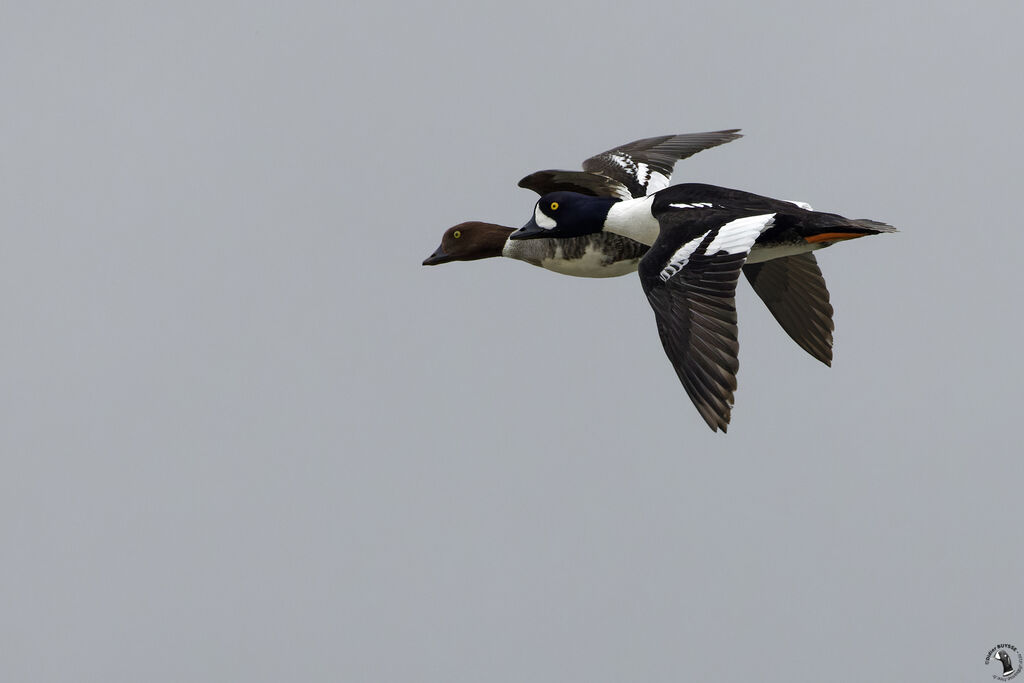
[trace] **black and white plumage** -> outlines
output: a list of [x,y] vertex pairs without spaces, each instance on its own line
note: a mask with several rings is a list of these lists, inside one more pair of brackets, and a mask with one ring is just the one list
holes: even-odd
[[[436,265],[458,260],[474,260],[501,256],[529,263],[565,275],[596,278],[616,277],[634,272],[648,247],[629,238],[601,232],[569,238],[550,238],[530,243],[506,241],[514,229],[489,223],[473,221],[451,227],[443,234],[441,244],[422,265]],[[629,199],[643,196],[669,185],[675,162],[702,151],[742,137],[738,129],[720,131],[660,136],[633,141],[593,156],[583,162],[584,171],[544,170],[528,175],[519,181],[519,185],[542,195],[555,190],[566,190],[593,196]]]
[[739,128],[719,131],[651,137],[624,144],[588,158],[582,164],[583,171],[547,170],[535,172],[519,180],[518,186],[533,190],[542,195],[558,191],[570,191],[593,196],[617,197],[623,199],[642,197],[669,186],[675,163],[699,152],[740,138]]
[[783,328],[809,353],[827,364],[831,362],[832,310],[821,273],[811,252],[843,240],[896,230],[887,224],[814,211],[807,205],[709,185],[684,183],[635,200],[617,200],[564,192],[547,194],[536,204],[533,219],[510,238],[514,240],[545,236],[569,237],[600,231],[623,235],[652,246],[639,265],[641,283],[653,309],[663,346],[682,384],[702,417],[713,430],[727,430],[736,387],[738,340],[734,292],[741,269],[746,271],[747,277]]
[[706,230],[678,246],[675,240],[659,240],[642,261],[638,272],[645,293],[655,313],[656,325],[664,348],[681,382],[701,415],[713,429],[726,429],[736,387],[735,375],[738,370],[738,342],[737,317],[734,303],[736,283],[748,250],[764,226],[772,220],[772,214],[746,219],[747,232],[728,249],[711,249],[711,244],[735,225],[735,221],[728,223],[701,221]]

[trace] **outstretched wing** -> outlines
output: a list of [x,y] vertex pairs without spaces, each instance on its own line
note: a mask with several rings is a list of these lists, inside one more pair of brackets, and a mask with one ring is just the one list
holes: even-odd
[[736,387],[738,344],[735,293],[738,277],[749,252],[757,238],[774,221],[774,214],[747,216],[706,212],[692,212],[693,218],[663,223],[661,234],[639,266],[641,283],[654,311],[659,334],[665,351],[685,389],[698,411],[713,431],[727,431]]
[[724,144],[741,137],[737,129],[712,132],[660,136],[638,140],[622,145],[589,158],[583,162],[583,172],[575,171],[545,170],[533,173],[520,180],[518,186],[533,190],[541,195],[556,191],[571,191],[594,196],[610,196],[625,199],[642,197],[668,186],[675,163],[705,149]]
[[834,323],[832,319],[833,309],[829,301],[829,292],[814,255],[810,252],[746,265],[742,269],[753,288],[786,333],[802,348],[815,358],[827,365],[831,366]]
[[544,170],[535,172],[523,178],[518,182],[518,186],[535,191],[542,196],[549,193],[559,191],[570,191],[592,196],[616,197],[629,198],[621,193],[628,192],[621,183],[611,178],[601,175],[579,171]]

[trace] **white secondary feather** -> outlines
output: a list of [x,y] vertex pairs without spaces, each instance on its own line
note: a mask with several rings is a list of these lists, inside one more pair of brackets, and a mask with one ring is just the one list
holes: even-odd
[[773,223],[775,214],[766,214],[739,218],[723,225],[705,251],[705,255],[713,255],[721,251],[731,254],[746,253],[750,250],[761,233]]
[[[665,188],[669,185],[671,177],[652,169],[647,163],[635,161],[631,156],[624,154],[608,155],[608,159],[618,165],[633,177],[639,185],[643,186],[648,195]],[[628,193],[616,193],[625,198],[631,198]]]
[[[635,171],[635,177],[640,185],[647,185],[648,181],[651,177],[651,173],[648,165],[637,161]],[[651,192],[648,189],[648,194]]]
[[636,167],[631,157],[623,154],[611,154],[608,158],[615,163],[624,169],[631,172]]
[[557,222],[542,212],[540,208],[540,204],[538,203],[535,208],[535,223],[540,227],[546,229],[551,229],[557,227]]
[[706,231],[705,233],[687,242],[678,249],[672,256],[669,261],[659,274],[660,278],[663,282],[667,281],[689,263],[689,259],[702,241],[710,231]]
[[670,207],[675,208],[685,209],[696,208],[712,208],[713,204],[706,202],[700,202],[696,203],[673,203],[669,204]]

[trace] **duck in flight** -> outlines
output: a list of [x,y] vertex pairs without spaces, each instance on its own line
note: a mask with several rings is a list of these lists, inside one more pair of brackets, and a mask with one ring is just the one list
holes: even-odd
[[562,189],[544,194],[536,204],[532,220],[510,236],[510,241],[580,237],[600,233],[617,234],[651,247],[638,264],[640,280],[654,313],[663,348],[692,402],[712,430],[726,431],[731,417],[738,366],[738,351],[735,291],[741,269],[786,332],[811,355],[830,366],[833,327],[828,293],[813,251],[853,238],[896,231],[892,226],[879,222],[814,211],[809,205],[711,185],[691,183],[675,185],[638,198],[600,197]]
[[[558,273],[582,277],[615,277],[634,272],[648,247],[632,239],[611,233],[598,233],[566,238],[548,238],[525,242],[507,240],[514,228],[484,222],[472,221],[453,226],[443,234],[440,246],[422,264],[434,265],[456,261],[468,261],[502,256],[526,262]],[[570,191],[589,196],[628,199],[641,197],[669,186],[675,163],[702,151],[742,137],[737,129],[652,137],[624,144],[590,157],[582,163],[583,171],[549,170],[537,171],[521,179],[517,185],[542,195],[558,191]]]
[[[440,246],[422,264],[435,265],[459,260],[466,261],[503,256],[519,260],[563,274],[584,277],[614,277],[634,272],[649,246],[628,237],[605,231],[570,237],[537,236],[530,240],[509,240],[514,228],[473,220],[445,230]],[[633,141],[593,156],[583,162],[583,171],[547,170],[535,172],[521,179],[518,185],[543,195],[565,191],[596,197],[631,199],[641,198],[669,186],[676,161],[741,137],[738,128],[720,131],[660,136]],[[834,326],[827,288],[813,257],[776,260],[769,268],[747,264],[742,271],[787,334],[812,356],[827,365],[831,364]]]

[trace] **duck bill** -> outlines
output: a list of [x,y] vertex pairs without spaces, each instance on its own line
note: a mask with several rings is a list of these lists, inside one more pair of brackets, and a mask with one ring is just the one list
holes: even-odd
[[423,266],[441,264],[449,262],[452,260],[452,256],[444,252],[443,248],[439,246],[434,252],[434,253],[423,261]]
[[532,219],[521,228],[510,235],[508,239],[517,240],[532,239],[544,237],[549,235],[549,231],[537,225],[535,219]]

